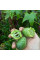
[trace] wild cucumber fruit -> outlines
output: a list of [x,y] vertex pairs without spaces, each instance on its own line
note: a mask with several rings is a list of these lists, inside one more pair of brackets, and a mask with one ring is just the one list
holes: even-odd
[[27,41],[25,37],[22,37],[21,39],[17,41],[16,45],[17,49],[21,50],[25,48],[27,44]]
[[34,37],[35,33],[35,32],[34,28],[30,27],[31,28],[24,28],[22,32],[24,36],[29,37]]
[[15,39],[17,40],[21,38],[22,36],[21,32],[19,30],[15,29],[15,30],[11,32],[11,36]]

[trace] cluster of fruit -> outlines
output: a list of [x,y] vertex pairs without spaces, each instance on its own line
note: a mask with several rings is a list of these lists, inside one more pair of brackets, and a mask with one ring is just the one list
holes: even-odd
[[27,38],[25,37],[34,37],[35,33],[34,27],[33,29],[32,27],[26,28],[20,27],[19,30],[15,29],[12,31],[11,30],[11,34],[10,34],[12,38],[14,38],[16,41],[16,48],[20,50],[24,49],[27,45]]

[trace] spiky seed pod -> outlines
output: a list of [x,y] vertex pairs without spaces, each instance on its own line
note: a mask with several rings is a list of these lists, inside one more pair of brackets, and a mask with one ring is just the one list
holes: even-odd
[[25,37],[23,37],[17,41],[16,45],[17,49],[21,50],[25,48],[27,45],[27,41]]
[[30,27],[31,28],[24,28],[22,31],[23,35],[27,37],[34,37],[35,33],[35,32],[34,28]]
[[15,29],[15,30],[11,32],[11,36],[16,40],[20,39],[22,36],[21,32],[19,30]]

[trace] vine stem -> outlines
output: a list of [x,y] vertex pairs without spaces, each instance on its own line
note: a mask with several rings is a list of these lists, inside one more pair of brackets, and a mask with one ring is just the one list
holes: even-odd
[[40,25],[38,22],[34,21],[36,23],[39,25]]

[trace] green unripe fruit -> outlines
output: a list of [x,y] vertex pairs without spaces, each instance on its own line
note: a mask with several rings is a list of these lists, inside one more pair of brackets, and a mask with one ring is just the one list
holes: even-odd
[[17,49],[21,50],[25,48],[27,44],[27,41],[25,37],[23,37],[19,40],[18,40],[16,45]]
[[21,32],[19,30],[15,29],[15,30],[11,32],[11,36],[16,40],[20,39],[22,36]]
[[31,28],[24,28],[22,32],[24,36],[29,37],[34,37],[35,33],[35,32],[34,28],[30,27]]

